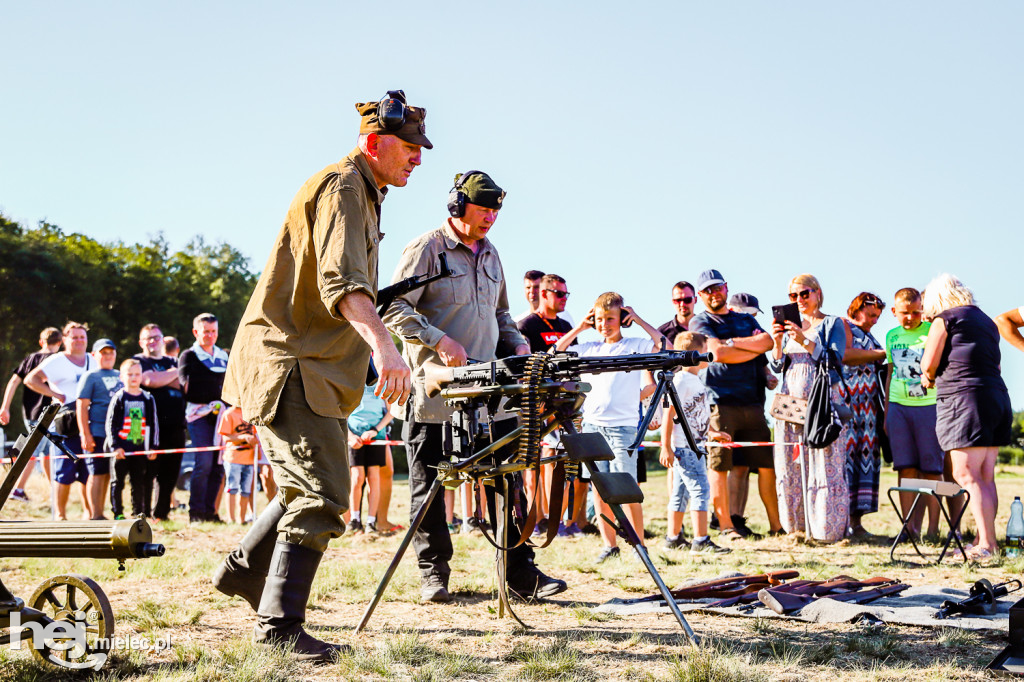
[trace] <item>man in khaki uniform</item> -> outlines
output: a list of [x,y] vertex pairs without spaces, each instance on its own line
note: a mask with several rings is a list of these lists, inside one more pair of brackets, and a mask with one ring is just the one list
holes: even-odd
[[[506,193],[484,172],[471,171],[457,177],[448,202],[450,217],[442,226],[414,240],[405,249],[392,281],[396,282],[415,274],[438,273],[438,254],[444,253],[454,274],[396,299],[385,316],[387,327],[403,338],[403,353],[413,370],[413,397],[403,431],[410,467],[411,518],[416,516],[437,476],[436,466],[444,459],[442,444],[442,423],[451,417],[451,409],[445,407],[441,397],[428,398],[424,389],[423,365],[429,361],[453,367],[465,365],[470,357],[477,361],[494,360],[499,343],[520,355],[529,353],[529,347],[509,313],[506,286],[500,259],[487,235],[496,220]],[[437,495],[413,540],[421,573],[423,600],[442,602],[452,601],[448,590],[449,564],[453,551],[445,517],[443,497]],[[545,576],[533,564],[533,549],[524,544],[508,553],[508,586],[522,597],[548,597],[567,589],[565,582]],[[499,438],[515,428],[515,419],[498,418],[494,427],[494,437]],[[494,521],[494,488],[487,487],[489,508]]]
[[433,148],[425,133],[425,110],[407,105],[402,91],[391,91],[381,101],[355,105],[362,118],[358,146],[345,158],[309,178],[294,198],[277,241],[241,321],[232,350],[223,389],[224,400],[242,408],[243,419],[255,425],[279,485],[279,493],[213,577],[219,591],[245,598],[259,615],[254,640],[273,645],[293,644],[295,655],[308,660],[329,660],[339,647],[316,640],[301,629],[312,582],[329,539],[343,535],[345,527],[341,517],[350,502],[346,418],[361,400],[371,351],[380,378],[375,392],[388,402],[406,403],[410,388],[410,372],[375,311],[381,204],[389,185],[402,187],[421,160],[421,148]]

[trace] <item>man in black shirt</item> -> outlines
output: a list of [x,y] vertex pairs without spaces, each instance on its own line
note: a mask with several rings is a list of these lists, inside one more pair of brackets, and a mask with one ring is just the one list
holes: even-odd
[[[62,340],[61,331],[54,327],[44,329],[40,334],[39,343],[41,350],[26,356],[12,375],[6,387],[0,412],[0,425],[7,426],[10,421],[10,407],[18,386],[33,369],[49,356],[60,350]],[[44,406],[44,396],[25,386],[22,397],[22,408],[26,431],[31,430],[39,418]],[[15,489],[11,492],[11,497],[24,501],[28,500],[23,488],[35,467],[31,466],[26,468]],[[44,471],[49,479],[49,459],[43,459]],[[41,443],[34,454],[38,454]]]
[[[193,330],[197,342],[180,354],[178,366],[179,379],[186,404],[186,419],[192,447],[205,448],[213,445],[216,431],[217,416],[222,405],[220,399],[228,358],[226,352],[215,345],[218,335],[218,320],[212,313],[202,313],[193,320]],[[217,515],[216,500],[223,477],[223,467],[218,465],[218,453],[215,449],[195,452],[195,465],[191,476],[189,521],[221,521]]]
[[[178,376],[178,364],[176,359],[165,355],[164,337],[159,326],[151,323],[144,326],[140,331],[139,342],[142,352],[136,355],[142,366],[142,385],[156,400],[160,449],[180,449],[185,447],[185,402]],[[152,508],[154,519],[167,520],[170,509],[171,497],[179,475],[182,453],[160,455],[151,461],[147,476],[155,481],[156,501]]]
[[517,323],[519,330],[529,342],[531,353],[547,351],[551,347],[563,336],[573,328],[572,324],[557,315],[564,311],[569,295],[565,280],[557,274],[547,274],[540,279],[539,306],[537,311],[528,315]]

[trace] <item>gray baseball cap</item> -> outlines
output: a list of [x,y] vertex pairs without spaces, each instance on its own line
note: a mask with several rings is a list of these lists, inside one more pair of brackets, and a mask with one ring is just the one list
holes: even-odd
[[738,293],[731,296],[728,301],[728,306],[748,314],[754,314],[763,312],[759,307],[759,303],[757,298],[751,294],[745,293]]
[[702,291],[708,287],[719,284],[724,284],[726,281],[720,272],[715,269],[710,269],[702,272],[699,276],[697,282],[697,292]]

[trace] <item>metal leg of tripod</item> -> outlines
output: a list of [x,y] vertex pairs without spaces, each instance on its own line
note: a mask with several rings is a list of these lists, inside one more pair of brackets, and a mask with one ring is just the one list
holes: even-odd
[[[506,476],[501,476],[495,488],[496,534],[496,541],[503,547],[509,547],[509,528],[511,515],[510,500],[510,492],[508,488],[508,482]],[[503,618],[506,612],[521,626],[525,629],[529,628],[512,610],[508,595],[507,576],[507,551],[500,549],[496,549],[496,572],[498,583],[499,606],[498,617]]]
[[407,532],[390,564],[381,580],[356,629],[356,633],[361,632],[367,624],[394,574],[400,562],[412,541],[415,533],[420,526],[429,508],[438,494],[443,488],[443,477],[439,475],[432,485],[424,502],[413,519]]

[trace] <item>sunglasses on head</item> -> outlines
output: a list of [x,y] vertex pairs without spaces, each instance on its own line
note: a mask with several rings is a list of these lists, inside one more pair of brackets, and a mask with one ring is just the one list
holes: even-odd
[[811,289],[805,289],[801,291],[796,293],[788,293],[789,300],[795,302],[799,298],[803,300],[808,300],[813,290]]
[[881,308],[885,308],[885,303],[879,298],[874,296],[870,296],[865,298],[863,302],[864,306],[875,306]]
[[678,304],[682,303],[685,304],[691,304],[694,300],[694,296],[687,296],[679,298],[672,298],[673,303]]
[[558,298],[567,298],[570,294],[568,291],[564,292],[556,290],[546,289],[543,290],[553,295]]

